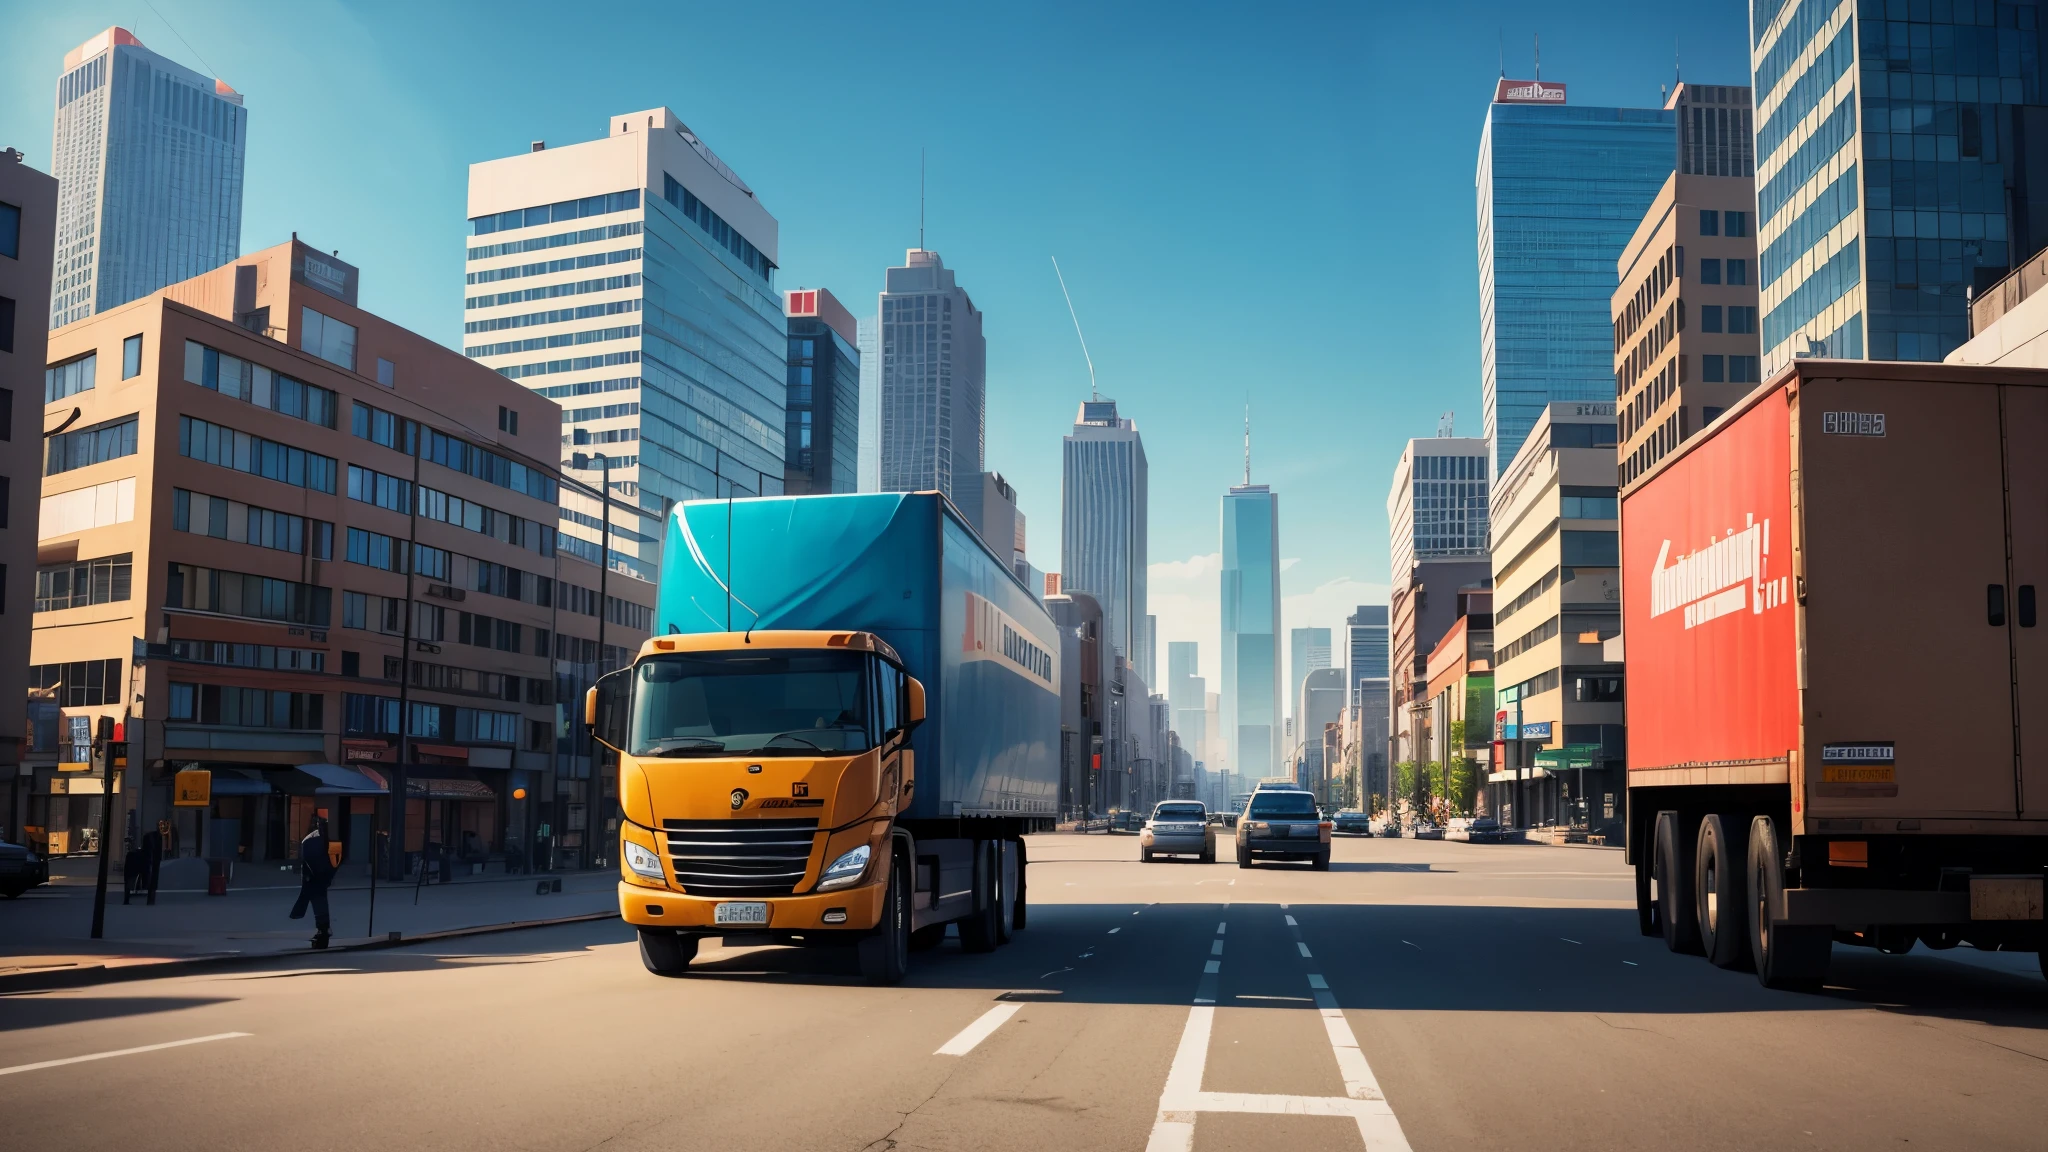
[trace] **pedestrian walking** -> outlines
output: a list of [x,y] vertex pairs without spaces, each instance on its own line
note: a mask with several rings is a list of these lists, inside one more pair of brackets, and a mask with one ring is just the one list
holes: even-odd
[[310,940],[314,949],[326,949],[330,938],[330,917],[328,889],[336,870],[330,858],[325,820],[316,817],[309,832],[301,841],[300,854],[302,873],[302,888],[290,914],[291,919],[303,919],[309,904],[314,912],[316,930]]
[[153,830],[143,835],[142,850],[146,872],[144,883],[147,893],[147,904],[155,905],[160,881],[162,863],[174,834],[168,819],[160,819]]

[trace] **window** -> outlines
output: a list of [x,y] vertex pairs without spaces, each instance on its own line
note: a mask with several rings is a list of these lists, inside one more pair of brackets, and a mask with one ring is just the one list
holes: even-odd
[[330,624],[332,589],[295,582],[172,562],[163,601],[166,608],[272,620],[323,628]]
[[500,406],[498,420],[499,431],[514,435],[518,434],[518,413],[508,407]]
[[130,600],[132,584],[132,552],[118,555],[37,569],[36,576],[34,611],[40,612]]
[[1615,567],[1619,565],[1618,533],[1610,531],[1567,531],[1561,533],[1561,564],[1567,567]]
[[1759,383],[1759,358],[1754,356],[1730,356],[1728,360],[1729,364],[1729,382]]
[[1701,376],[1702,382],[1717,383],[1725,381],[1724,356],[1716,354],[1706,354],[1701,357],[1702,369]]
[[170,642],[171,658],[176,661],[228,666],[299,671],[325,672],[327,653],[323,650],[285,647],[248,643],[174,639]]
[[416,573],[423,577],[445,580],[449,579],[451,554],[445,550],[423,545],[415,544],[413,548],[415,568]]
[[333,524],[182,489],[173,489],[173,529],[323,559],[332,559]]
[[1699,214],[1699,233],[1703,236],[1714,236],[1719,234],[1719,211],[1702,209]]
[[635,189],[623,192],[599,195],[472,218],[472,235],[485,235],[504,230],[579,219],[584,217],[633,210],[640,207],[640,191]]
[[137,416],[129,416],[49,438],[48,443],[45,475],[52,475],[135,454],[137,450]]
[[301,349],[353,372],[356,362],[357,329],[353,326],[327,316],[309,307],[302,307]]
[[346,677],[360,677],[360,653],[352,651],[342,651],[341,656],[341,674]]
[[1698,263],[1699,275],[1698,280],[1703,284],[1719,284],[1723,281],[1721,275],[1722,265],[1722,260],[1703,258]]
[[191,417],[180,417],[180,455],[190,458],[321,492],[334,493],[336,462],[333,458],[295,448]]
[[1725,235],[1731,237],[1742,237],[1747,235],[1746,220],[1746,213],[1738,211],[1729,211],[1724,213]]
[[1703,305],[1699,308],[1700,318],[1700,330],[1704,333],[1720,333],[1723,329],[1723,308],[1719,305]]
[[1730,259],[1725,262],[1726,266],[1726,283],[1733,285],[1743,285],[1747,283],[1745,261],[1738,259]]
[[1610,423],[1573,423],[1552,425],[1550,431],[1550,445],[1553,449],[1564,448],[1590,448],[1613,447],[1617,444],[1615,425]]
[[744,265],[765,281],[770,280],[775,266],[734,228],[671,176],[664,172],[664,199],[679,209],[717,243],[725,248]]
[[360,694],[344,694],[343,732],[347,734],[395,735],[398,729],[399,703],[396,699]]
[[388,388],[395,388],[395,364],[387,359],[379,357],[376,364],[377,368],[377,380],[379,384]]
[[184,377],[187,382],[324,427],[336,428],[339,405],[336,393],[274,372],[269,368],[221,352],[193,341],[186,341]]
[[1568,519],[1616,519],[1618,515],[1618,490],[1613,487],[1567,485],[1561,487],[1561,517]]
[[386,535],[351,527],[347,529],[345,558],[348,562],[399,573],[405,572],[405,542]]
[[0,352],[13,353],[16,310],[16,301],[10,297],[0,296]]
[[1725,412],[1726,408],[1722,406],[1704,406],[1702,410],[1703,423],[1710,424]]
[[1623,700],[1623,678],[1618,675],[1582,676],[1574,677],[1573,684],[1574,700],[1585,703],[1602,702],[1619,702]]
[[57,689],[57,702],[62,707],[80,707],[122,703],[124,695],[122,674],[123,662],[120,658],[33,666],[29,667],[29,689]]
[[1740,334],[1754,334],[1757,330],[1757,308],[1753,306],[1730,306],[1728,310],[1728,332]]
[[45,403],[49,404],[94,387],[96,374],[96,353],[89,353],[84,356],[46,369],[45,382]]
[[19,260],[19,244],[21,209],[16,205],[0,202],[0,256]]
[[207,725],[320,731],[323,727],[324,694],[208,684],[186,684],[173,681],[170,685],[169,720]]
[[517,742],[520,716],[515,713],[458,707],[454,709],[455,721],[453,738],[459,743],[490,743],[513,744]]
[[123,346],[122,379],[130,379],[139,375],[142,368],[142,353],[143,337],[139,333],[125,338]]
[[412,505],[412,484],[408,481],[350,463],[347,472],[347,494],[349,498],[401,513],[410,513]]
[[399,598],[386,597],[350,591],[343,591],[343,627],[377,632],[389,635],[402,635],[404,628],[403,616],[405,601]]

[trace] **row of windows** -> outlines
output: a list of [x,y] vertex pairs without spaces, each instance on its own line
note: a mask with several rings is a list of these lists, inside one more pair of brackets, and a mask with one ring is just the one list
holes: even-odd
[[522,303],[604,291],[620,290],[640,286],[642,276],[638,272],[465,298],[465,307],[471,309]]
[[766,282],[772,280],[773,264],[749,241],[671,176],[664,172],[664,199],[678,208],[716,242],[728,249],[741,263]]
[[224,666],[293,671],[325,672],[326,651],[317,649],[295,648],[261,644],[195,640],[172,640],[171,645],[171,658],[177,661]]
[[1520,637],[1497,650],[1495,654],[1495,666],[1498,667],[1539,644],[1558,635],[1560,628],[1559,617],[1553,616]]
[[472,235],[485,235],[504,230],[579,219],[591,216],[634,210],[640,207],[640,190],[634,190],[593,196],[471,218]]
[[1760,362],[1758,356],[1706,354],[1701,357],[1702,366],[1701,381],[1709,383],[1760,383]]
[[1702,236],[1724,235],[1728,237],[1738,238],[1748,236],[1747,213],[1740,211],[1729,211],[1701,209],[1699,213],[1699,231]]
[[636,298],[570,308],[549,310],[468,322],[465,326],[465,334],[475,334],[631,313],[640,311],[641,301]]
[[1857,166],[1851,164],[1843,174],[1816,195],[1815,199],[1790,222],[1785,229],[1763,252],[1760,259],[1760,281],[1766,285],[1773,284],[1805,254],[1821,242],[1837,225],[1854,211],[1858,204]]
[[1859,284],[1861,279],[1858,240],[1852,239],[1820,268],[1797,287],[1764,317],[1763,347],[1767,349],[1776,347],[1817,316],[1820,312]]
[[[1760,107],[1839,6],[1839,0],[1801,0],[1798,8],[1784,26],[1778,38],[1755,69],[1754,97]],[[1757,0],[1753,30],[1760,43],[1782,0]]]
[[488,697],[509,702],[548,705],[555,701],[552,681],[540,678],[523,678],[519,676],[444,665],[414,660],[410,665],[411,685],[416,688],[452,693]]
[[557,500],[557,484],[543,472],[476,445],[357,401],[352,412],[352,430],[355,435],[408,455],[417,451],[422,459],[552,504]]
[[1615,320],[1615,351],[1619,352],[1643,321],[1653,314],[1665,291],[1683,275],[1683,247],[1668,248],[1649,272]]
[[509,379],[522,379],[527,377],[639,363],[642,354],[635,350],[616,353],[501,367],[495,370]]
[[1758,191],[1759,220],[1767,222],[1775,219],[1779,211],[1825,162],[1837,154],[1855,134],[1857,120],[1855,95],[1851,94],[1843,99],[1807,140],[1803,142],[1780,169]]
[[580,446],[594,444],[626,443],[638,441],[640,437],[639,429],[631,428],[594,431],[576,427],[571,433],[563,435],[562,443]]
[[482,345],[465,347],[465,355],[474,358],[581,345],[590,343],[633,338],[640,334],[640,325],[629,325],[609,328],[588,330]]
[[[351,372],[355,372],[358,332],[356,327],[307,307],[302,307],[300,348],[307,352]],[[388,362],[379,360],[379,382],[388,386],[394,383],[386,369]]]
[[1759,158],[1768,159],[1813,110],[1854,62],[1855,51],[1854,20],[1844,21],[1827,46],[1803,71],[1769,117],[1758,127],[1756,153]]
[[520,623],[462,611],[458,616],[458,631],[455,641],[464,644],[518,654],[524,653],[523,640],[524,629]]
[[1559,582],[1560,574],[1558,568],[1552,568],[1528,588],[1498,609],[1494,615],[1494,624],[1496,628],[1516,612],[1534,602]]
[[333,557],[333,523],[280,512],[183,489],[174,489],[173,529],[327,560]]
[[637,401],[599,406],[564,410],[563,419],[564,423],[577,423],[593,420],[638,415],[641,407]]
[[422,486],[418,489],[417,511],[420,516],[455,525],[549,556],[554,552],[554,530],[550,526],[509,514],[429,488]]
[[40,612],[130,600],[132,584],[132,552],[37,569],[33,611]]
[[319,731],[323,729],[324,694],[217,685],[198,685],[172,681],[167,719],[204,725]]
[[315,627],[327,627],[330,622],[332,591],[325,587],[174,562],[170,566],[163,607],[270,620]]
[[[1734,334],[1754,334],[1757,329],[1757,308],[1753,306],[1725,306],[1725,316],[1726,332]],[[1724,320],[1724,305],[1701,305],[1699,309],[1700,317],[1700,329],[1702,333],[1722,333]]]
[[514,241],[470,247],[466,257],[471,260],[487,259],[569,245],[603,241],[641,233],[643,225],[638,221],[560,233]]
[[597,253],[509,267],[472,272],[468,274],[466,282],[470,285],[490,284],[508,280],[611,265],[618,263],[637,261],[642,258],[642,248],[636,247],[604,253]]
[[412,507],[412,485],[410,481],[356,465],[350,464],[347,469],[347,497],[370,504],[403,514],[409,514]]
[[31,666],[29,670],[28,689],[54,691],[59,707],[82,707],[124,703],[123,660],[113,658]]
[[302,382],[253,363],[189,340],[185,344],[184,380],[228,396],[329,428],[337,427],[338,395],[331,390]]
[[1614,520],[1618,518],[1618,489],[1610,486],[1581,486],[1565,485],[1560,488],[1560,516],[1564,519]]
[[1487,475],[1486,459],[1481,456],[1417,456],[1413,465],[1413,478],[1417,480],[1434,479],[1485,479]]
[[1702,258],[1697,263],[1698,279],[1701,284],[1716,285],[1724,283],[1723,272],[1725,266],[1725,284],[1741,286],[1748,284],[1747,263],[1744,259],[1726,259]]
[[53,475],[136,454],[138,447],[138,416],[130,415],[86,428],[72,431],[47,438],[45,475]]
[[45,376],[45,405],[95,387],[97,357],[95,353],[89,353],[84,356],[61,364],[48,366]]
[[541,387],[533,390],[546,398],[556,399],[618,391],[638,391],[641,380],[636,376]]
[[1683,408],[1667,417],[1643,442],[1620,463],[1619,476],[1622,483],[1629,483],[1648,472],[1662,457],[1677,447],[1684,437],[1681,420]]
[[332,494],[335,490],[337,460],[333,458],[269,440],[191,417],[180,417],[180,454],[185,457],[313,490]]
[[385,534],[352,527],[347,530],[345,558],[349,562],[401,574],[406,568],[406,542]]

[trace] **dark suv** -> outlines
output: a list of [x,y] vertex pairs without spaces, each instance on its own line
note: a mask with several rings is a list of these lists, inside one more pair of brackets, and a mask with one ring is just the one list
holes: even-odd
[[1236,826],[1236,847],[1239,867],[1248,867],[1254,857],[1311,861],[1313,869],[1327,871],[1330,863],[1332,823],[1322,818],[1312,793],[1299,787],[1261,787],[1255,790]]

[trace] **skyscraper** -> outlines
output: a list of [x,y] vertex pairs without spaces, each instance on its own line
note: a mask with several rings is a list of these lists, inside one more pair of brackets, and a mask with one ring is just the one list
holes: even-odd
[[1938,361],[1968,338],[1967,292],[1983,288],[2048,244],[2048,187],[2037,159],[2048,135],[2048,95],[2041,82],[2041,32],[2032,5],[1977,3],[1886,11],[1871,3],[1775,0],[1755,5],[1751,29],[1764,378],[1798,355]]
[[1205,714],[1206,682],[1199,674],[1199,647],[1197,643],[1176,641],[1168,643],[1168,665],[1167,694],[1172,712],[1172,726],[1194,759],[1206,761],[1206,718]]
[[1607,307],[1617,283],[1613,267],[1654,195],[1674,168],[1674,114],[1671,110],[1567,106],[1564,84],[1501,79],[1480,140],[1476,181],[1483,421],[1491,478],[1513,457],[1548,401],[1613,399],[1613,336]]
[[1348,680],[1352,693],[1351,703],[1357,704],[1357,686],[1361,680],[1386,677],[1388,673],[1388,611],[1386,605],[1361,605],[1346,621],[1346,641]]
[[1427,656],[1462,612],[1469,592],[1490,589],[1488,463],[1489,442],[1481,439],[1440,437],[1410,440],[1395,468],[1387,502],[1390,529],[1389,724],[1401,748],[1388,763],[1397,763],[1418,751],[1411,739],[1412,706],[1427,698]]
[[880,489],[886,491],[941,491],[964,508],[978,496],[977,487],[984,465],[985,433],[985,347],[981,314],[934,250],[910,249],[904,266],[887,268],[885,289],[880,296]]
[[1142,676],[1149,671],[1149,660],[1139,662],[1147,609],[1148,468],[1143,442],[1133,420],[1119,417],[1115,401],[1101,398],[1081,403],[1072,431],[1063,441],[1061,573],[1064,587],[1091,593],[1102,603],[1109,642]]
[[850,493],[857,491],[859,429],[858,422],[862,388],[857,326],[852,314],[826,289],[800,289],[786,292],[789,348],[785,422],[785,493],[792,494]]
[[[614,492],[638,502],[643,518],[613,525],[611,561],[653,578],[667,506],[682,499],[782,494],[788,339],[783,300],[774,288],[779,227],[753,191],[667,107],[611,117],[606,137],[550,150],[537,140],[528,153],[471,165],[469,182],[470,246],[467,253],[466,354],[562,405],[561,467],[593,487],[608,459]],[[595,560],[600,527],[598,502],[563,487],[562,547]]]
[[[1299,721],[1301,714],[1298,709],[1303,683],[1311,670],[1331,667],[1331,630],[1327,628],[1295,628],[1290,631],[1289,656],[1289,686],[1286,701],[1294,717]],[[1297,722],[1295,739],[1302,740],[1314,734]]]
[[1249,782],[1277,773],[1282,763],[1282,690],[1279,648],[1280,598],[1277,495],[1265,484],[1230,487],[1222,503],[1221,560],[1222,734],[1229,747],[1229,767]]
[[60,182],[56,260],[48,326],[56,328],[228,263],[239,254],[247,119],[242,97],[226,84],[157,55],[124,28],[111,27],[67,53],[57,86],[52,173]]
[[877,319],[863,316],[857,323],[858,346],[860,355],[860,378],[863,383],[859,402],[858,492],[880,492],[879,434],[881,405]]

